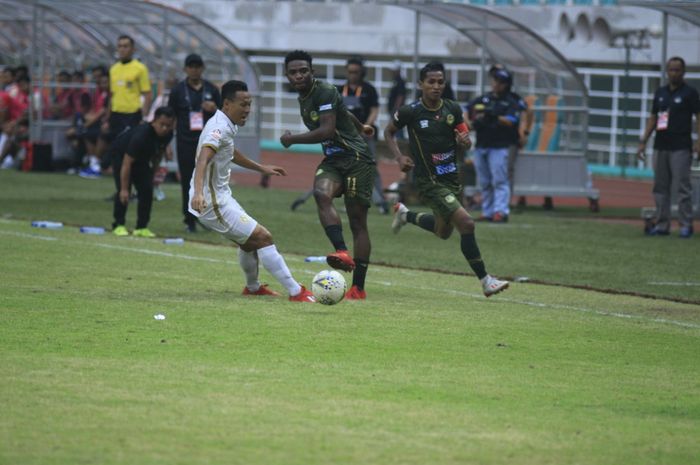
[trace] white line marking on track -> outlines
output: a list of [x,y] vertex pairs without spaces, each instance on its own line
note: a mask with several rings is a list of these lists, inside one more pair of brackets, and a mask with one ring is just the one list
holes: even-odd
[[700,286],[700,282],[648,282],[649,285],[668,286]]
[[36,239],[48,241],[55,241],[59,239],[52,236],[47,236],[36,234],[25,233],[6,231],[0,231],[0,234],[20,237]]
[[[700,329],[700,324],[679,321],[660,318],[653,318],[637,315],[628,314],[606,310],[599,310],[588,308],[515,299],[499,296],[498,300],[532,307],[558,309],[625,319],[634,319],[642,321],[671,325],[685,328]],[[55,240],[83,245],[88,244],[103,248],[117,250],[189,260],[203,261],[215,263],[231,263],[235,260],[226,260],[157,251],[147,249],[107,244],[71,241],[55,237],[8,231],[0,231],[0,234],[50,241]],[[484,295],[455,290],[421,286],[399,284],[389,281],[375,281],[371,283],[392,287],[403,287],[428,291],[448,293],[478,299],[485,299]],[[406,274],[419,274],[418,270],[399,270]],[[284,258],[290,261],[302,261],[301,258],[294,257]],[[301,270],[305,274],[316,274],[312,271]]]

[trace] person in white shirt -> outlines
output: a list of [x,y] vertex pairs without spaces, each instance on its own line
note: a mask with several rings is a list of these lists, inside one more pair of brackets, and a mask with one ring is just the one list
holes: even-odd
[[206,227],[239,244],[239,263],[246,277],[246,285],[242,295],[280,295],[258,281],[259,261],[288,291],[290,301],[315,302],[313,294],[293,278],[283,258],[277,250],[269,231],[248,214],[233,197],[229,186],[231,163],[268,175],[287,175],[282,167],[271,165],[262,165],[248,158],[234,147],[234,139],[239,127],[245,124],[251,109],[252,98],[245,82],[232,80],[222,86],[222,109],[217,111],[204,126],[198,142],[196,162],[189,193],[189,211]]

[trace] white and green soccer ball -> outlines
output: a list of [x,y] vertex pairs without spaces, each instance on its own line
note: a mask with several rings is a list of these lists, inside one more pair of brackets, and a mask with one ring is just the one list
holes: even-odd
[[333,305],[338,303],[344,298],[347,288],[347,284],[342,274],[334,270],[323,270],[314,276],[311,286],[311,290],[317,302],[326,305]]

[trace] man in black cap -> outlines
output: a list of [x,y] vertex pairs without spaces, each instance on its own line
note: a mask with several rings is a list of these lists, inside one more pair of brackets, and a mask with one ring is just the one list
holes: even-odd
[[184,68],[187,77],[173,88],[170,94],[168,104],[174,111],[177,117],[176,130],[176,139],[177,155],[182,195],[182,210],[187,231],[196,232],[196,219],[188,210],[189,191],[190,183],[195,166],[196,150],[200,134],[205,124],[214,114],[221,105],[221,97],[218,88],[209,81],[202,79],[204,68],[204,63],[200,55],[191,54],[186,57]]
[[510,184],[508,174],[509,147],[518,144],[518,131],[521,106],[510,91],[513,79],[511,73],[505,69],[498,69],[491,76],[491,91],[471,101],[468,105],[469,117],[477,134],[477,140],[475,152],[475,162],[482,194],[482,219],[498,223],[507,221],[509,216]]

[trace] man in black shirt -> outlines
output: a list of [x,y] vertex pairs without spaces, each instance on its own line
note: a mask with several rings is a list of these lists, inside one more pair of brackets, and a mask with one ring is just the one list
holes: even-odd
[[149,222],[153,197],[153,179],[155,170],[158,166],[172,138],[172,134],[176,116],[170,107],[161,107],[156,110],[153,121],[149,123],[143,123],[125,132],[116,139],[112,146],[112,160],[113,172],[117,193],[114,202],[114,213],[113,234],[126,237],[129,233],[125,226],[125,220],[130,193],[131,184],[135,185],[138,195],[137,226],[133,232],[134,236],[151,238],[156,236],[147,227]]
[[468,105],[469,115],[477,135],[475,161],[482,194],[482,219],[497,222],[506,222],[509,216],[510,188],[508,168],[509,147],[518,144],[519,113],[523,110],[510,91],[512,80],[512,74],[504,68],[495,71],[491,77],[492,91],[473,100]]
[[653,191],[656,205],[656,211],[652,224],[644,231],[649,235],[668,235],[670,230],[671,202],[671,186],[675,183],[678,187],[678,212],[681,238],[690,238],[693,234],[690,172],[692,161],[692,151],[700,152],[700,141],[693,148],[692,137],[692,119],[695,114],[698,132],[700,135],[700,100],[698,92],[684,82],[685,62],[681,57],[672,57],[666,64],[668,84],[658,89],[655,93],[651,113],[639,144],[638,157],[644,161],[646,144],[652,132],[656,131],[654,146],[654,168],[655,175]]
[[[401,77],[401,62],[395,62],[393,72],[393,84],[389,93],[387,106],[389,117],[392,118],[399,108],[405,104],[407,92],[405,80]],[[402,129],[396,132],[396,139],[404,139],[405,135],[402,127]]]
[[184,68],[187,78],[176,85],[172,90],[169,97],[168,106],[173,109],[177,118],[176,135],[176,146],[182,196],[182,210],[187,231],[196,232],[196,219],[188,210],[188,199],[190,183],[195,166],[196,150],[201,131],[206,123],[221,105],[221,97],[218,88],[209,81],[202,79],[204,64],[202,58],[196,54],[191,54],[186,57]]

